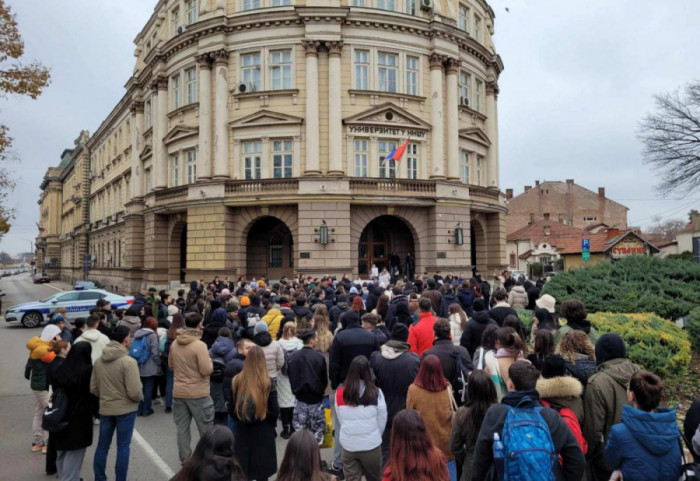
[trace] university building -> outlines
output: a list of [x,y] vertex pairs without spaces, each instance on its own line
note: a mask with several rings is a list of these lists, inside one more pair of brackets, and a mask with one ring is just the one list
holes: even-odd
[[[135,42],[136,63],[123,98],[91,136],[83,132],[57,168],[49,169],[42,185],[39,260],[52,274],[70,281],[82,277],[83,259],[90,258],[90,277],[121,293],[152,285],[167,286],[216,275],[278,278],[296,273],[367,276],[372,265],[387,266],[390,254],[414,254],[416,272],[488,272],[505,267],[505,197],[499,190],[497,95],[502,63],[493,46],[494,11],[482,0],[160,0]],[[384,158],[408,141],[407,149],[400,162]]]

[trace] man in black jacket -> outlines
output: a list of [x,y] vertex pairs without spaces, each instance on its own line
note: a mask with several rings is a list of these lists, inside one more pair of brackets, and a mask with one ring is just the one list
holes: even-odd
[[517,315],[517,311],[509,305],[507,301],[508,297],[508,294],[505,289],[498,289],[493,293],[493,297],[496,303],[489,312],[489,315],[501,328],[505,319],[508,315]]
[[395,287],[391,290],[393,295],[386,312],[384,323],[386,325],[387,329],[391,330],[396,320],[396,313],[398,305],[402,303],[406,304],[408,307],[408,296],[404,294],[400,287]]
[[435,335],[434,347],[424,352],[420,360],[431,354],[437,356],[440,360],[445,378],[451,383],[453,388],[457,388],[455,383],[458,373],[458,366],[457,361],[462,358],[461,365],[473,370],[470,353],[462,346],[455,346],[451,338],[451,330],[449,320],[441,318],[434,323],[433,328]]
[[465,326],[464,330],[460,339],[460,345],[465,348],[469,353],[470,358],[474,356],[475,351],[479,347],[483,333],[487,325],[496,323],[489,315],[488,311],[484,310],[484,303],[483,299],[477,298],[474,302],[473,306],[474,312],[473,316],[469,319]]
[[445,318],[449,318],[449,306],[452,304],[459,304],[459,301],[457,295],[455,295],[451,286],[447,284],[445,292],[441,298],[439,310],[435,312],[437,312],[437,317]]
[[316,339],[316,330],[309,329],[301,332],[298,336],[304,343],[303,348],[291,355],[288,361],[288,375],[292,391],[296,399],[293,415],[293,430],[309,429],[313,432],[318,443],[322,443],[325,426],[325,415],[323,403],[323,399],[328,380],[326,362],[324,356],[314,350]]
[[336,329],[341,316],[344,313],[349,309],[347,298],[345,295],[339,295],[338,298],[337,303],[329,312],[330,326],[331,332],[335,332],[335,328]]
[[[577,441],[566,423],[554,409],[541,407],[536,389],[539,372],[532,364],[526,361],[518,361],[511,365],[507,385],[509,393],[504,397],[499,405],[492,405],[487,412],[476,442],[473,463],[472,480],[479,481],[486,479],[493,464],[493,441],[494,433],[498,433],[501,440],[503,440],[503,429],[509,411],[514,408],[535,407],[540,407],[539,412],[549,428],[555,454],[560,457],[552,463],[552,473],[557,481],[572,481],[581,479],[586,467],[586,461]],[[506,445],[506,454],[509,447]]]
[[419,370],[420,362],[418,355],[409,351],[410,346],[407,342],[408,338],[408,329],[403,323],[396,323],[392,330],[390,340],[382,346],[381,351],[372,353],[370,361],[378,386],[382,389],[387,405],[387,423],[382,436],[382,456],[384,465],[388,458],[390,442],[391,427],[394,416],[400,411],[406,408],[406,401],[408,388],[413,382]]
[[335,337],[330,348],[329,369],[331,384],[332,389],[337,389],[339,385],[344,382],[351,363],[354,358],[358,356],[365,356],[368,360],[372,353],[379,350],[379,344],[375,336],[372,332],[362,329],[360,322],[360,318],[357,312],[351,310],[345,313],[344,320],[345,326]]

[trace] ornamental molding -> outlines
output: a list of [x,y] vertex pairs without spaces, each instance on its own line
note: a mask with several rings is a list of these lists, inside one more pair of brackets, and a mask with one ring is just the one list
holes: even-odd
[[328,41],[324,44],[328,51],[329,56],[340,56],[343,46],[344,41]]
[[489,147],[492,142],[482,129],[475,127],[468,128],[464,128],[459,130],[459,137],[465,140],[473,141],[474,142],[485,147]]
[[302,40],[301,44],[305,51],[306,56],[318,56],[318,52],[322,44],[322,41],[312,40]]
[[168,81],[167,77],[163,76],[156,76],[152,81],[150,85],[151,90],[156,94],[160,91],[168,91]]
[[200,129],[197,127],[182,125],[177,125],[163,138],[163,142],[165,145],[169,145],[178,141],[198,135]]
[[301,125],[303,122],[303,118],[282,113],[275,112],[267,110],[261,110],[261,111],[254,113],[236,120],[229,123],[229,127],[238,129],[242,128],[246,128],[274,126],[297,125]]
[[136,114],[143,113],[144,111],[144,102],[140,101],[133,101],[130,107],[130,110],[132,114]]
[[343,119],[343,125],[372,125],[390,128],[394,126],[402,128],[407,128],[426,131],[431,130],[431,125],[425,122],[421,119],[400,107],[390,102],[379,105],[357,114]]

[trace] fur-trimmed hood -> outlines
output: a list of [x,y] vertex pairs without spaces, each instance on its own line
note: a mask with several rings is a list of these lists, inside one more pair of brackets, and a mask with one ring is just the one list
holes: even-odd
[[580,397],[583,391],[582,383],[576,378],[568,376],[561,376],[548,379],[540,378],[537,382],[536,388],[541,398],[548,399],[555,398]]

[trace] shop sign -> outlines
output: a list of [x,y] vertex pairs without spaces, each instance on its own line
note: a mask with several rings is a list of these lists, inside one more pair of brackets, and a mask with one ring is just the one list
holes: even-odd
[[646,255],[647,251],[645,244],[637,238],[632,237],[624,239],[613,247],[611,250],[611,254],[613,258],[620,258],[632,255]]

